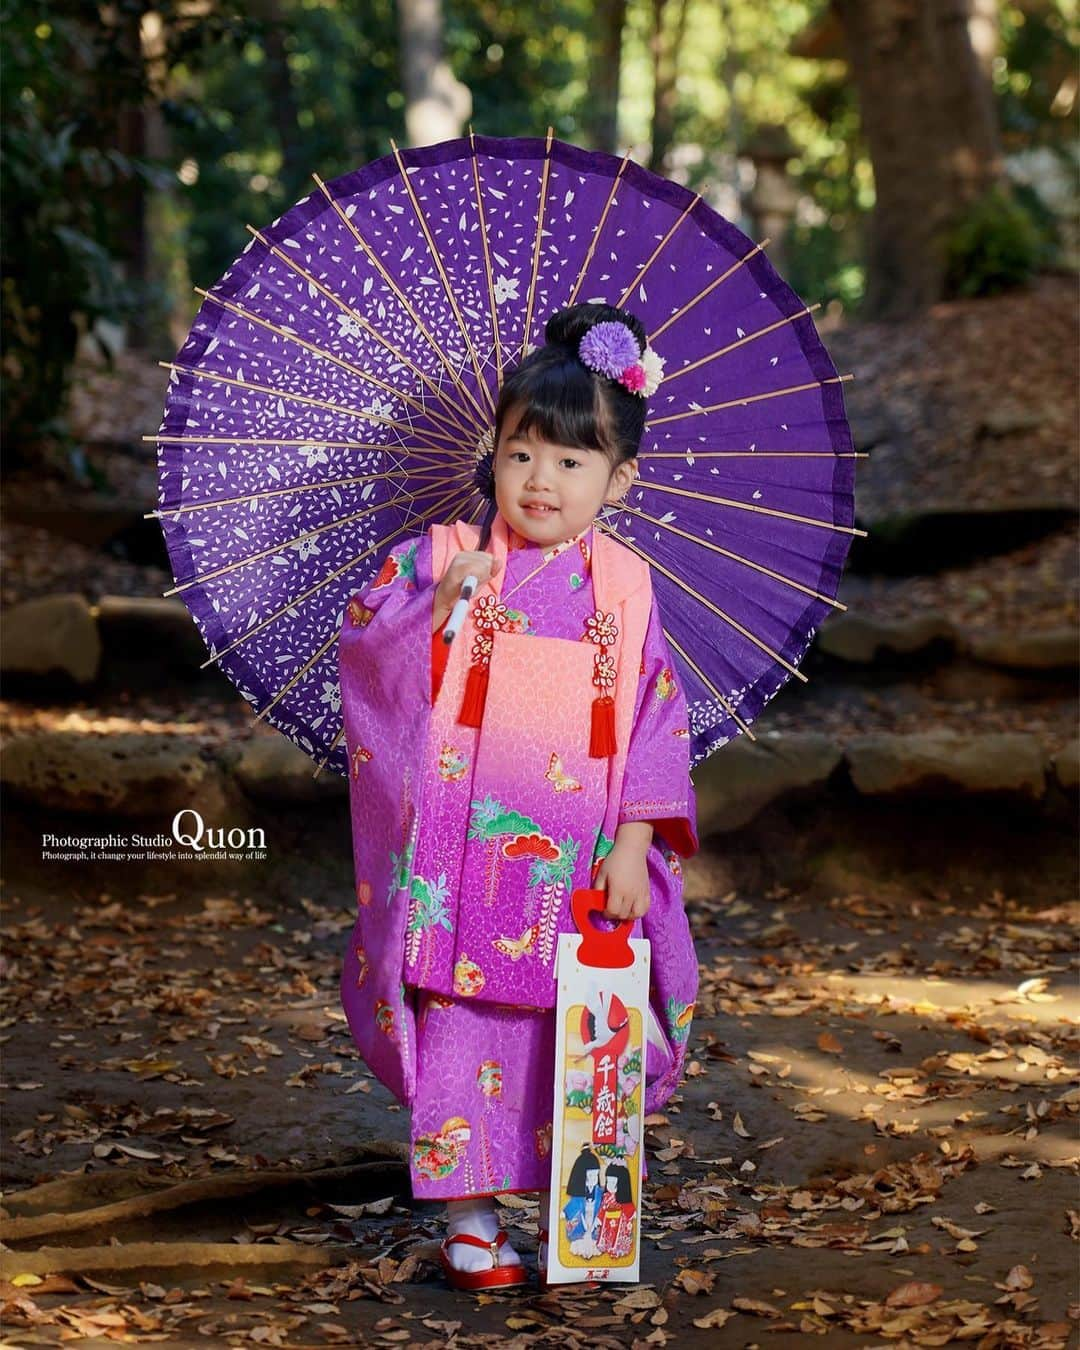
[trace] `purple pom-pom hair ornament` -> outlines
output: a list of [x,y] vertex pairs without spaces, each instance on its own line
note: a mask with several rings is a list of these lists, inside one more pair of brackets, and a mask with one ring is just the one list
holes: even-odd
[[626,325],[617,321],[603,321],[593,326],[582,338],[578,347],[578,357],[585,366],[619,382],[630,392],[646,397],[656,392],[661,379],[664,362],[648,345],[644,353],[639,353],[637,339]]

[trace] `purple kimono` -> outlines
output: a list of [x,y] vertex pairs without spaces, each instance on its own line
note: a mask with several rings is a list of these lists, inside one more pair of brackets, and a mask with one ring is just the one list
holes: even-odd
[[[572,889],[588,885],[622,821],[652,820],[655,834],[647,855],[651,909],[632,931],[653,943],[645,1108],[655,1110],[674,1092],[682,1068],[697,985],[697,962],[683,906],[680,858],[696,851],[694,794],[690,780],[687,714],[650,587],[636,647],[627,621],[618,679],[632,678],[635,697],[623,700],[625,752],[614,762],[588,754],[588,717],[595,650],[582,636],[597,608],[592,575],[614,545],[591,529],[530,576],[547,556],[538,545],[515,535],[497,515],[492,536],[506,563],[494,589],[501,620],[492,640],[487,698],[480,728],[457,722],[472,626],[459,633],[432,700],[433,534],[407,539],[393,547],[372,584],[347,605],[338,649],[349,772],[358,917],[344,959],[340,994],[355,1039],[372,1070],[411,1111],[413,1195],[449,1199],[486,1193],[546,1189],[550,1178],[555,986],[553,963],[559,932],[576,932],[568,909]],[[462,536],[440,542],[446,566]]]

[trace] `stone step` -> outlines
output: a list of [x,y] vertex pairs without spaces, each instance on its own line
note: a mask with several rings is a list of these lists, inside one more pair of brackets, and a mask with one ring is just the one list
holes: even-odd
[[1010,629],[988,630],[970,633],[955,625],[944,611],[930,610],[914,616],[891,620],[878,618],[853,610],[829,616],[820,626],[812,650],[843,665],[885,667],[899,664],[897,658],[948,661],[958,656],[979,664],[1018,672],[1043,673],[1072,672],[1080,668],[1080,632],[1070,626],[1035,632],[1016,632]]
[[[92,605],[79,593],[64,593],[33,599],[10,607],[2,614],[3,643],[0,647],[0,671],[9,694],[17,697],[76,696],[99,685],[154,692],[164,680],[186,685],[197,680],[219,685],[224,699],[232,699],[233,687],[215,665],[200,669],[208,654],[198,630],[181,598],[106,596]],[[1071,673],[1080,668],[1080,635],[1070,627],[1030,633],[996,630],[968,634],[955,626],[943,610],[895,620],[879,619],[854,611],[832,614],[822,624],[811,647],[809,659],[836,668],[837,673],[865,668],[902,678],[913,664],[943,664],[956,659],[1029,677]]]
[[1045,537],[1075,523],[1079,513],[1074,503],[1036,500],[993,507],[971,508],[942,506],[874,518],[856,517],[856,525],[870,533],[853,539],[846,566],[852,573],[900,576],[928,575],[1006,553]]
[[5,517],[7,522],[41,529],[58,536],[139,564],[149,564],[169,570],[169,561],[161,526],[156,518],[146,519],[147,503],[143,500],[133,500],[95,492],[78,495],[66,494],[62,500],[54,501],[21,487],[5,493]]
[[918,796],[944,800],[961,795],[998,795],[1041,802],[1055,789],[1075,792],[1080,760],[1080,738],[1055,754],[1048,754],[1037,737],[1023,733],[932,731],[915,734],[876,733],[853,736],[842,748],[820,733],[763,733],[752,743],[744,735],[715,752],[694,774],[699,820],[699,837],[738,830],[774,802],[793,794],[818,793],[840,785],[865,797]]
[[2,614],[3,643],[0,647],[0,670],[8,693],[17,696],[50,694],[75,695],[101,684],[153,691],[159,688],[163,679],[186,683],[198,680],[221,683],[224,695],[232,689],[226,677],[214,666],[199,670],[208,653],[195,624],[181,598],[106,596],[93,605],[80,593],[64,593],[32,599],[10,607]]
[[195,807],[209,820],[221,815],[231,794],[231,780],[216,755],[193,736],[152,732],[96,732],[79,729],[39,729],[7,739],[0,751],[0,781],[10,804],[16,802],[50,813],[66,813],[128,820],[151,819],[164,826],[178,810]]
[[[239,744],[208,746],[193,736],[142,732],[100,733],[62,729],[36,729],[8,739],[0,752],[0,784],[12,800],[39,811],[165,820],[184,807],[196,807],[208,821],[230,809],[238,823],[271,807],[293,812],[348,796],[345,778],[326,769],[314,778],[314,760],[270,728]],[[754,743],[742,736],[719,750],[694,773],[700,837],[738,830],[778,799],[839,789],[867,797],[924,797],[943,800],[960,795],[992,795],[1041,804],[1062,791],[1076,792],[1080,775],[1080,739],[1051,755],[1036,736],[1022,733],[981,732],[963,733],[943,730],[914,734],[877,733],[854,736],[842,747],[823,734],[765,732]]]

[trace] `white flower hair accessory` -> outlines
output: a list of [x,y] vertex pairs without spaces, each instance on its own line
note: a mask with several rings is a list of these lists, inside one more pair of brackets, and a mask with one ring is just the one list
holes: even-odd
[[481,461],[485,456],[494,453],[494,427],[487,427],[480,435],[474,447],[474,457],[476,461]]
[[657,390],[662,380],[665,361],[652,347],[647,345],[641,359],[641,364],[645,372],[645,381],[642,392],[645,397],[652,396]]

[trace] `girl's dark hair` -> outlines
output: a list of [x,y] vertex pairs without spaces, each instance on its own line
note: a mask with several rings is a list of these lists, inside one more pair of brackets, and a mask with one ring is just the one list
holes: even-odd
[[633,1198],[630,1176],[627,1168],[623,1163],[613,1162],[608,1164],[605,1175],[605,1185],[608,1178],[615,1176],[617,1183],[615,1199],[617,1203],[624,1204],[631,1203]]
[[533,428],[552,444],[597,450],[607,455],[612,468],[637,456],[646,420],[646,399],[583,364],[576,354],[579,341],[598,322],[621,322],[635,336],[641,356],[647,346],[647,333],[640,318],[626,310],[604,303],[589,302],[566,307],[551,315],[545,325],[545,343],[505,374],[496,409],[493,448],[478,461],[473,480],[480,493],[489,500],[477,548],[486,549],[496,509],[494,494],[494,461],[507,412],[522,404],[522,414],[516,430],[521,434]]
[[599,450],[607,454],[613,466],[637,455],[646,422],[646,399],[624,388],[620,383],[586,367],[576,355],[580,339],[597,323],[615,321],[627,327],[637,340],[640,356],[647,346],[647,334],[640,318],[626,310],[602,303],[580,303],[557,311],[545,322],[545,343],[526,357],[505,376],[496,409],[494,447],[498,446],[505,416],[513,405],[524,405],[518,432],[534,428],[544,439],[554,444]]
[[583,1145],[582,1150],[572,1166],[565,1193],[573,1197],[585,1197],[589,1192],[586,1182],[587,1171],[593,1170],[600,1171],[600,1163],[595,1154],[591,1152],[588,1145]]

